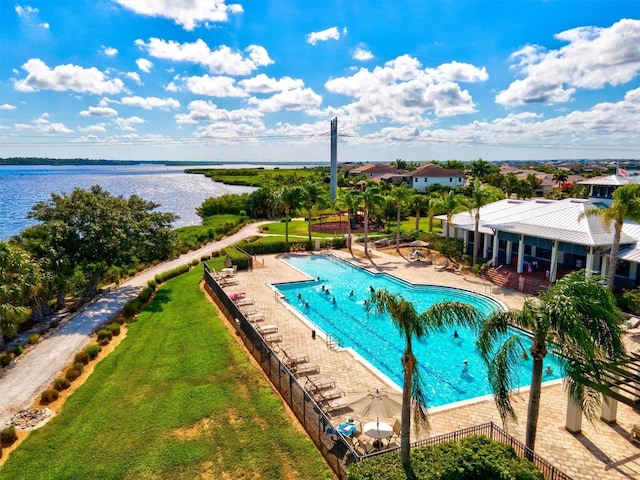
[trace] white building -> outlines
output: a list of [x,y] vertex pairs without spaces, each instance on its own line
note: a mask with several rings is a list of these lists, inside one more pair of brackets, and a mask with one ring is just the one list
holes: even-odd
[[424,192],[426,188],[437,184],[450,187],[455,187],[464,186],[466,182],[466,177],[463,173],[456,169],[446,169],[438,165],[432,164],[427,164],[411,172],[402,175],[409,180],[409,186],[414,188],[420,192]]

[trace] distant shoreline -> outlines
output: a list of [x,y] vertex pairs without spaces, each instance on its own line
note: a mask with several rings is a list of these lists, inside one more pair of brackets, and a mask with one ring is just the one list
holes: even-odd
[[80,166],[84,165],[91,166],[103,166],[118,165],[122,166],[149,165],[182,166],[203,166],[201,167],[216,165],[263,165],[268,166],[279,165],[307,165],[328,166],[330,162],[266,162],[254,161],[250,162],[244,161],[209,161],[165,160],[116,160],[75,158],[73,159],[39,158],[14,157],[12,158],[0,158],[0,166]]

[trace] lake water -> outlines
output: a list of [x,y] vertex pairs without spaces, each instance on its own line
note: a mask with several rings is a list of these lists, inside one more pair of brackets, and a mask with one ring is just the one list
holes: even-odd
[[[142,165],[84,166],[0,166],[0,240],[6,240],[19,233],[26,227],[36,222],[25,217],[35,203],[49,200],[51,193],[70,193],[75,188],[87,189],[94,185],[99,185],[113,195],[128,198],[134,194],[144,199],[161,205],[157,210],[174,212],[181,217],[174,223],[174,227],[202,224],[195,210],[207,198],[232,193],[241,193],[254,191],[254,187],[232,186],[214,182],[203,175],[189,174],[184,173],[185,166]],[[250,167],[254,165],[217,165],[211,168],[231,168]],[[207,165],[198,165],[197,168],[209,168]]]

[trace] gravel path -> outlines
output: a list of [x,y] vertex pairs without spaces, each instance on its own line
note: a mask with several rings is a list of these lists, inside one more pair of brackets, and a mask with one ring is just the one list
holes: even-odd
[[31,406],[39,396],[61,373],[64,367],[69,364],[76,353],[90,343],[92,334],[100,326],[115,318],[126,302],[135,297],[142,288],[159,273],[181,266],[208,253],[227,247],[249,236],[258,234],[258,227],[266,222],[259,222],[246,226],[235,234],[169,261],[162,263],[144,271],[123,283],[111,292],[100,297],[94,302],[83,309],[63,325],[53,334],[46,338],[23,354],[10,366],[0,371],[0,429],[9,424],[12,416],[16,413]]

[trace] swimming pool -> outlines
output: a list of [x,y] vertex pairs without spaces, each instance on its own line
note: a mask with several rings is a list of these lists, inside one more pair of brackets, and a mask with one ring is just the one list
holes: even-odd
[[[374,274],[333,257],[313,255],[286,258],[285,262],[308,275],[314,280],[273,285],[286,297],[287,302],[321,331],[337,339],[343,347],[350,347],[399,387],[403,384],[401,358],[405,344],[389,316],[365,312],[364,300],[369,298],[371,288],[402,294],[405,299],[412,301],[420,313],[439,301],[460,301],[474,305],[486,317],[501,306],[493,299],[464,290],[449,287],[409,284],[386,274]],[[475,348],[475,335],[469,328],[457,328],[458,337],[454,338],[454,329],[430,334],[425,338],[412,344],[424,385],[428,407],[440,406],[492,393],[485,365]],[[531,366],[530,360],[523,360],[518,375],[520,386],[530,385]],[[550,365],[555,373],[560,371],[558,360],[550,355],[544,366]],[[544,381],[560,378],[557,373],[545,375]],[[468,369],[463,368],[464,359],[468,361]]]

